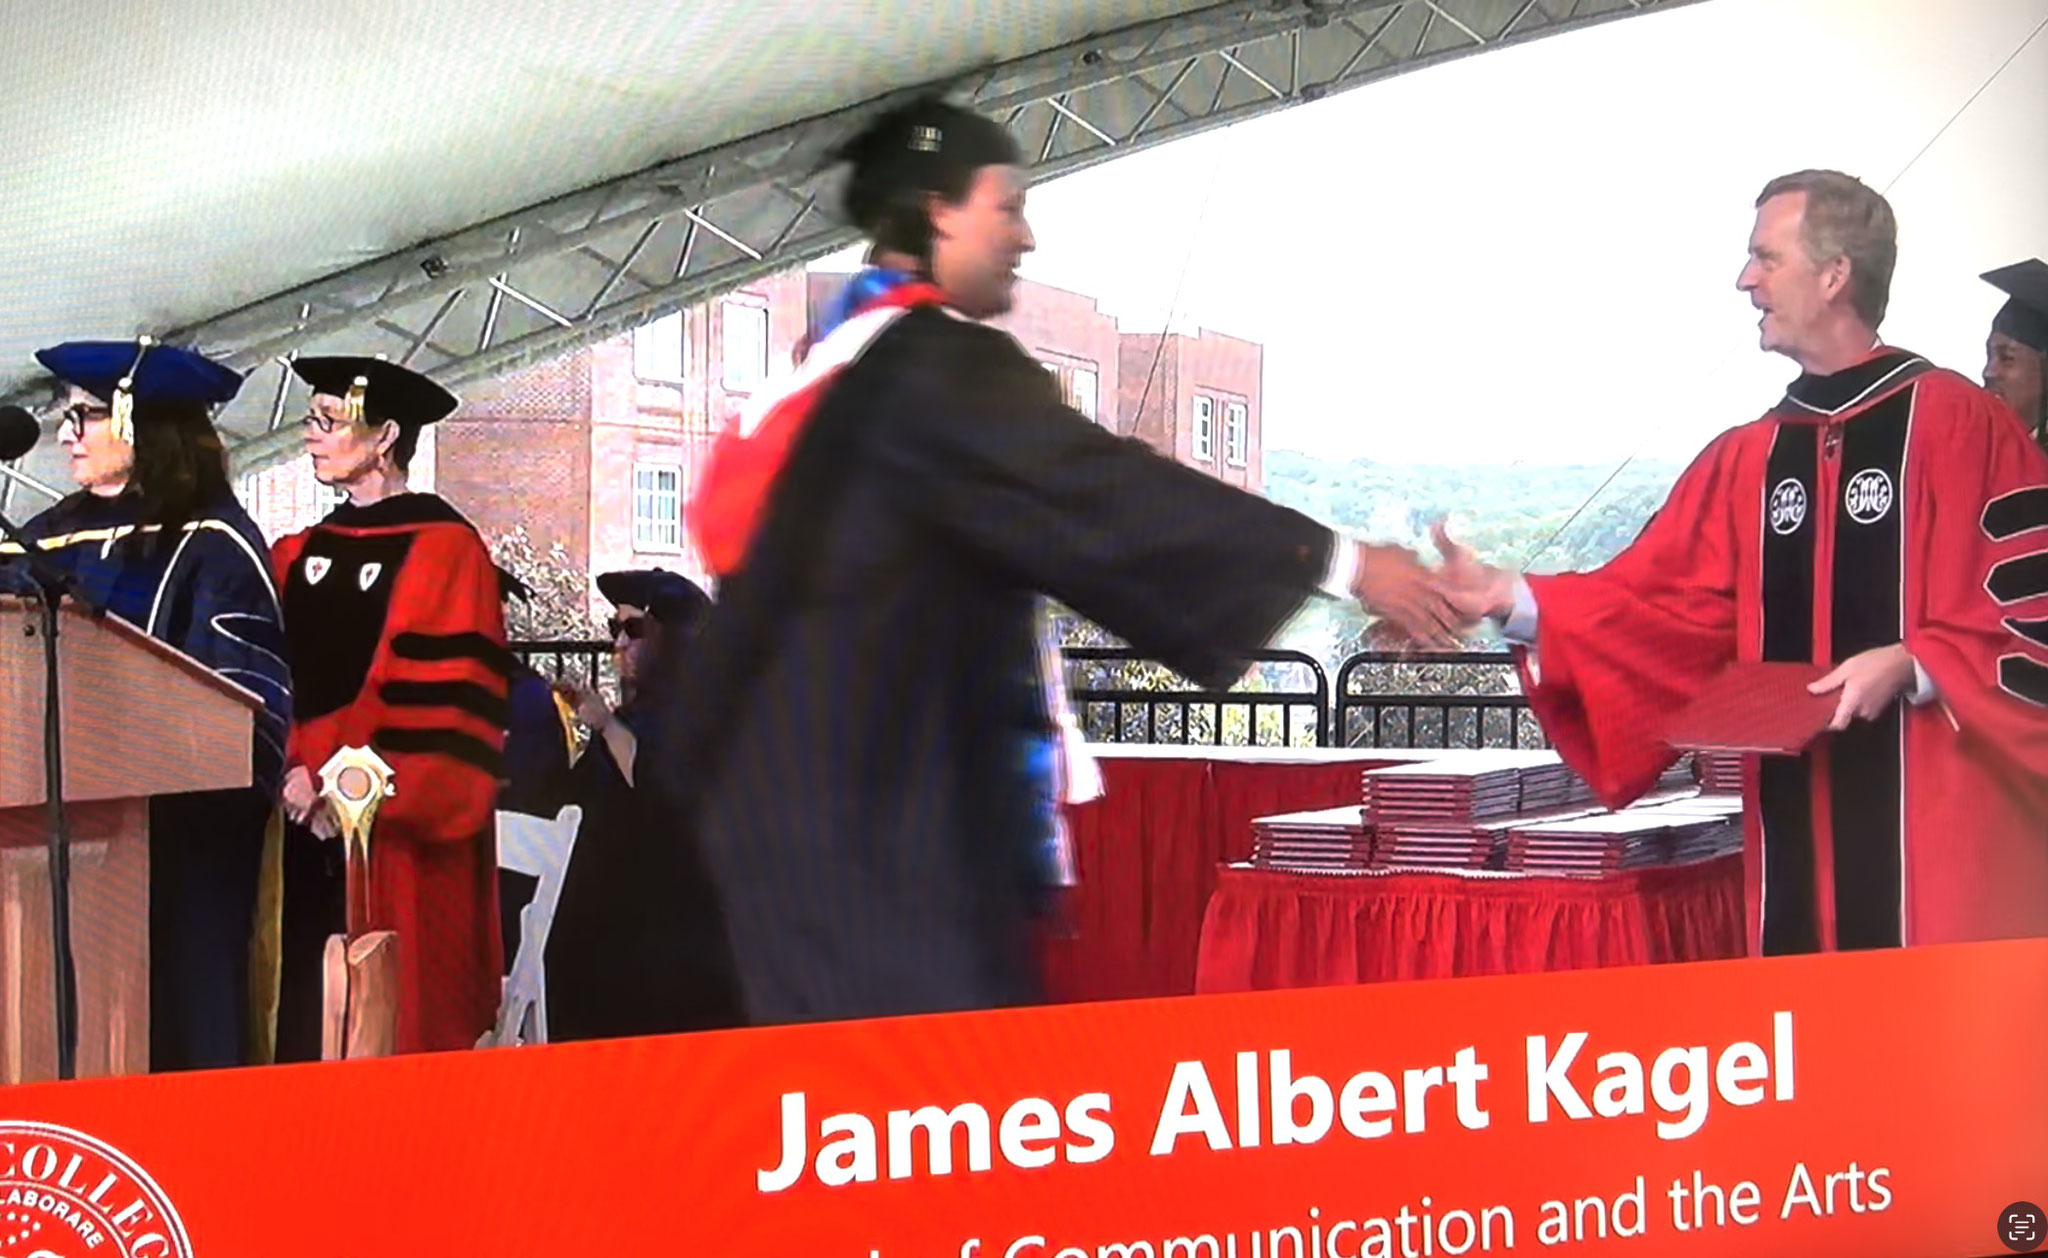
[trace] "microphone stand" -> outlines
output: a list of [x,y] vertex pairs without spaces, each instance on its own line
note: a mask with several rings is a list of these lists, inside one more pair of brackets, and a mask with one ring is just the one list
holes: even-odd
[[4,514],[0,514],[0,532],[23,548],[26,567],[39,588],[46,686],[44,721],[44,750],[47,810],[49,815],[48,865],[50,874],[53,972],[54,976],[57,1070],[59,1080],[75,1079],[78,1024],[77,983],[70,928],[69,832],[64,799],[59,684],[60,675],[58,645],[60,600],[66,596],[97,620],[105,612],[78,593],[70,576],[43,555]]

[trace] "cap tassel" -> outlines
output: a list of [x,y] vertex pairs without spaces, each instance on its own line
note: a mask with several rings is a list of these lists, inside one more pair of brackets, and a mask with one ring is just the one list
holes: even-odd
[[111,419],[111,438],[117,442],[132,444],[134,440],[132,377],[124,377],[118,384],[110,401]]
[[367,376],[357,376],[352,381],[343,399],[346,418],[350,424],[360,425],[365,422],[365,401],[369,382]]
[[135,378],[138,374],[143,358],[154,341],[147,335],[138,338],[138,351],[129,373],[118,382],[110,402],[112,439],[122,443],[132,444],[135,436],[133,414]]

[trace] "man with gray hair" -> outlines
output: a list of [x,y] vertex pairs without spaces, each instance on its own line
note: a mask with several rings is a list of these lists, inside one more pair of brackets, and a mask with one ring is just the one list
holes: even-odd
[[2048,460],[2007,408],[1968,380],[1879,341],[1896,253],[1896,221],[1881,195],[1837,171],[1800,171],[1765,186],[1738,286],[1759,312],[1760,344],[1801,367],[1783,399],[1762,418],[1723,433],[1690,466],[1637,540],[1603,569],[1518,579],[1438,534],[1447,584],[1467,612],[1504,621],[1533,707],[1562,754],[1613,807],[1643,795],[1678,754],[1662,740],[1670,718],[1736,663],[1781,662],[1814,668],[1813,694],[1838,696],[1830,729],[1799,754],[1752,756],[1744,778],[1751,953],[1776,954],[2048,935]]

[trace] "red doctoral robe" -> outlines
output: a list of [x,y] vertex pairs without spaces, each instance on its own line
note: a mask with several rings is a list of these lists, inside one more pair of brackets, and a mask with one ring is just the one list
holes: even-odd
[[1603,569],[1528,579],[1538,609],[1534,652],[1517,649],[1526,693],[1558,750],[1611,807],[1641,796],[1677,755],[1659,739],[1664,723],[1730,661],[1809,661],[1829,668],[1864,650],[1902,642],[1931,682],[1935,698],[1915,705],[1902,698],[1877,718],[1824,737],[1802,757],[1749,757],[1744,778],[1750,952],[1772,954],[2048,935],[2048,537],[2048,461],[2010,411],[1984,391],[1911,355],[1888,349],[1834,376],[1802,376],[1766,417],[1723,434],[1692,463],[1640,537]]
[[343,505],[314,527],[278,540],[272,552],[291,650],[295,703],[285,762],[316,774],[339,747],[370,746],[395,770],[395,793],[381,802],[371,830],[368,902],[350,907],[351,925],[397,933],[401,979],[398,1042],[400,1052],[470,1049],[493,1023],[499,1001],[503,951],[499,927],[494,812],[508,710],[508,675],[498,573],[476,531],[453,507],[434,495],[414,492],[362,507]]

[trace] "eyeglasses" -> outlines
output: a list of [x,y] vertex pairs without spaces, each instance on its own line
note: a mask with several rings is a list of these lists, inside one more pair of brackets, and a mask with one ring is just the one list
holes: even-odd
[[302,426],[316,429],[323,434],[330,434],[337,428],[349,426],[346,419],[331,417],[310,411],[299,420]]
[[615,640],[623,633],[628,639],[637,640],[644,638],[647,631],[647,621],[645,617],[639,617],[628,619],[613,617],[608,623],[609,636]]
[[67,437],[73,440],[83,440],[87,423],[111,417],[110,408],[82,403],[75,403],[63,409],[59,415],[58,431],[60,438]]

